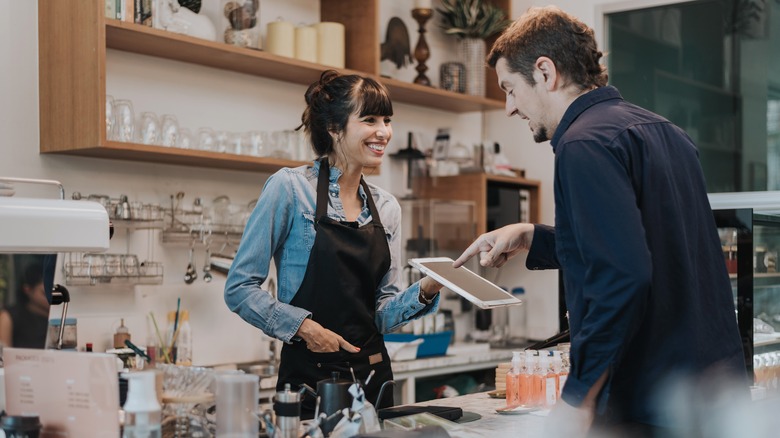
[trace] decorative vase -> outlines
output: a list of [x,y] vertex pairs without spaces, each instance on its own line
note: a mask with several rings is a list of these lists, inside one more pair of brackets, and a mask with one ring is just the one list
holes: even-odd
[[465,67],[466,93],[470,95],[481,96],[485,96],[485,68],[486,44],[484,40],[479,38],[464,38],[459,40],[458,45],[458,56]]
[[222,0],[222,9],[225,20],[225,24],[224,39],[225,43],[242,47],[257,48],[260,46],[259,39],[259,0]]

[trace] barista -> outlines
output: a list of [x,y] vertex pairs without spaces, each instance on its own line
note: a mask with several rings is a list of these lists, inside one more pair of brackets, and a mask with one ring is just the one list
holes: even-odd
[[28,348],[43,348],[45,343],[48,324],[49,304],[45,291],[43,277],[43,267],[37,263],[32,263],[23,270],[17,296],[18,302],[13,306],[0,311],[0,342],[5,347]]
[[[426,277],[401,291],[401,270],[400,205],[390,193],[362,179],[364,170],[379,167],[392,134],[391,119],[393,109],[386,88],[371,78],[354,75],[342,75],[333,70],[324,72],[306,91],[302,124],[318,159],[311,164],[295,168],[283,168],[268,179],[245,229],[240,246],[227,278],[225,300],[230,309],[268,335],[284,341],[277,390],[281,390],[287,382],[293,389],[304,383],[313,387],[337,370],[343,378],[351,378],[351,368],[358,380],[365,381],[372,369],[375,373],[366,388],[367,401],[376,402],[380,386],[392,377],[389,357],[382,336],[413,320],[437,310],[440,284]],[[271,257],[278,268],[278,295],[275,299],[263,286],[268,277]],[[308,397],[302,405],[303,417],[311,417],[315,402]],[[379,406],[392,406],[392,395],[388,393]]]

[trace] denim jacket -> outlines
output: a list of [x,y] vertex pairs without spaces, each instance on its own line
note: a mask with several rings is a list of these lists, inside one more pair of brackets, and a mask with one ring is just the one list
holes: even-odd
[[[224,295],[227,306],[242,318],[268,335],[287,342],[291,341],[305,318],[311,317],[311,312],[289,304],[302,283],[315,237],[316,189],[320,163],[315,161],[312,166],[280,169],[267,180],[255,208],[248,221],[237,253],[228,275]],[[400,230],[401,208],[394,196],[374,185],[368,184],[385,230],[391,255],[391,265],[376,291],[376,325],[381,333],[388,333],[413,320],[436,311],[438,307],[438,295],[431,304],[425,305],[419,301],[420,288],[419,281],[401,292],[401,272],[405,263],[401,256],[402,252]],[[337,181],[342,173],[340,169],[331,166],[329,178],[329,195],[328,216],[334,220],[346,221]],[[266,283],[272,256],[277,270],[277,298],[268,292]],[[362,226],[372,220],[365,193],[361,185],[359,192],[364,201],[358,223]]]

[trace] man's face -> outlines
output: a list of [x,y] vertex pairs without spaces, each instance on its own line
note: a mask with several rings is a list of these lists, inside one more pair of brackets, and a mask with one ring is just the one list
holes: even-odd
[[505,58],[501,58],[495,63],[499,86],[506,94],[505,110],[508,117],[516,115],[527,121],[532,132],[534,140],[539,143],[550,140],[550,133],[554,131],[546,121],[547,113],[547,107],[543,98],[546,90],[538,81],[533,85],[529,85],[523,76],[510,70],[508,63]]

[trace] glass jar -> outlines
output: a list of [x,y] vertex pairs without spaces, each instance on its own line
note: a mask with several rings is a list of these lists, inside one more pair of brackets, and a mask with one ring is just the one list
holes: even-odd
[[[61,350],[77,350],[77,318],[66,318],[62,338]],[[60,327],[62,325],[61,318],[54,318],[49,320],[46,347],[48,349],[57,349]]]

